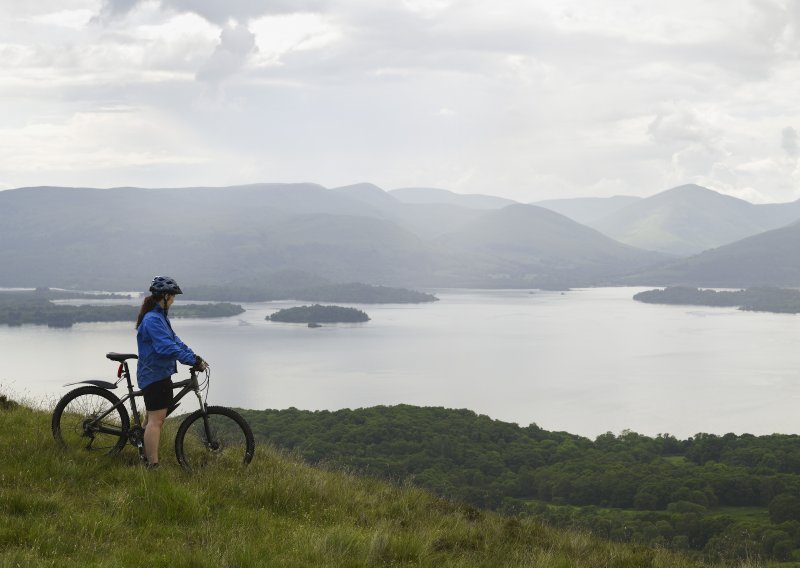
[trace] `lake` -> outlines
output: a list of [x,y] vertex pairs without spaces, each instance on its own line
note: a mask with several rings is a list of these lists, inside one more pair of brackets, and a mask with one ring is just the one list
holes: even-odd
[[[172,324],[182,339],[213,365],[209,403],[259,409],[267,408],[334,409],[400,404],[467,408],[496,419],[589,436],[628,429],[649,435],[668,433],[684,438],[699,432],[768,434],[798,432],[800,393],[800,316],[744,312],[735,309],[652,305],[632,301],[633,294],[646,288],[600,288],[553,292],[450,290],[437,292],[439,303],[415,305],[353,305],[367,312],[373,320],[363,324],[340,324],[311,329],[303,325],[268,322],[265,315],[302,302],[245,303],[246,313],[233,318],[201,320],[175,319]],[[0,327],[0,391],[42,405],[51,405],[68,390],[62,384],[81,379],[115,379],[116,365],[103,357],[107,351],[137,351],[133,323],[95,323],[61,330],[38,326]]]

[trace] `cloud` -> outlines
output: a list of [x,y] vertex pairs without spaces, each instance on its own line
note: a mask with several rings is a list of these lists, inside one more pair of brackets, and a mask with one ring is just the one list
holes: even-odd
[[786,57],[793,58],[800,54],[800,47],[797,42],[800,38],[800,4],[791,0],[749,0],[749,6],[752,15],[748,30],[751,37],[762,46],[781,58]]
[[283,58],[287,55],[295,56],[298,52],[326,50],[326,54],[330,53],[336,43],[342,39],[343,33],[336,25],[323,15],[306,13],[307,14],[272,15],[259,18],[249,21],[248,28],[255,34],[258,53],[253,59],[254,67],[273,67],[278,64],[283,64]]
[[232,20],[242,23],[266,14],[286,14],[302,12],[312,12],[320,10],[328,3],[321,0],[162,0],[162,7],[182,12],[192,12],[212,22],[221,26],[227,25]]
[[709,143],[716,135],[715,130],[707,121],[703,114],[691,107],[681,106],[674,106],[668,110],[659,113],[648,126],[647,131],[652,140],[657,143],[666,145],[692,143]]
[[198,70],[196,77],[199,81],[207,83],[213,87],[217,87],[226,79],[240,71],[245,65],[249,56],[257,52],[256,37],[245,25],[237,24],[228,24],[222,30],[220,37],[220,42],[213,54]]
[[61,172],[87,171],[131,167],[145,167],[163,164],[196,164],[198,152],[186,143],[193,137],[191,133],[164,114],[153,110],[124,107],[111,107],[97,111],[76,113],[63,121],[40,122],[15,129],[0,129],[0,169],[7,173],[36,171],[48,177]]
[[147,3],[156,4],[166,12],[189,13],[195,14],[221,27],[234,22],[243,23],[266,14],[286,14],[323,11],[330,2],[326,0],[102,0],[97,20],[101,22],[106,22],[126,16],[138,5]]
[[[131,146],[126,134],[139,131],[135,121],[115,120],[119,127],[116,139],[97,126],[112,119],[95,114],[106,108],[147,109],[148,116],[168,117],[174,127],[189,133],[181,143],[213,147],[216,181],[248,171],[255,179],[307,179],[331,186],[366,178],[384,187],[443,185],[465,192],[493,192],[525,201],[611,192],[645,194],[692,181],[734,193],[757,189],[774,200],[793,196],[800,185],[800,132],[795,131],[795,84],[800,68],[800,3],[787,0],[743,0],[734,7],[724,0],[675,0],[656,9],[637,0],[560,0],[403,0],[396,2],[349,0],[0,0],[0,103],[6,111],[0,123],[8,153],[14,154],[12,140],[24,141],[30,154],[5,162],[4,183],[36,184],[38,171],[69,172],[71,183],[92,184],[98,157],[109,172],[117,161],[121,183],[162,185],[155,173],[196,180],[199,168],[169,157],[173,150],[151,154]],[[77,125],[76,115],[93,124],[79,145],[60,137],[66,127],[51,131],[63,144],[36,135],[33,125]],[[226,104],[203,97],[225,86]],[[52,167],[64,155],[75,167]],[[83,181],[78,180],[80,164],[87,166]],[[93,25],[85,25],[90,13],[97,16]],[[223,165],[221,156],[237,156]]]
[[101,22],[106,22],[118,18],[123,17],[133,10],[134,7],[142,1],[140,0],[102,0],[100,11],[96,19]]
[[800,148],[798,146],[798,133],[792,126],[788,126],[782,130],[781,137],[781,146],[788,156],[794,158],[798,157]]

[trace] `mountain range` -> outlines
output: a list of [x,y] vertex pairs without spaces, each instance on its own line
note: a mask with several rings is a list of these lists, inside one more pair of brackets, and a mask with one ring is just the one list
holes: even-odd
[[687,284],[707,286],[779,285],[800,287],[799,255],[794,254],[800,235],[800,202],[759,206],[694,185],[680,186],[646,198],[624,197],[563,200],[524,204],[490,196],[462,195],[440,189],[408,188],[388,192],[368,182],[330,189],[317,184],[278,184],[274,183],[214,188],[203,187],[174,189],[34,187],[0,191],[0,286],[54,286],[90,289],[129,289],[162,272],[202,285],[268,285],[272,282],[360,282],[398,286],[431,287],[452,286],[558,288],[622,283]]
[[[649,285],[685,285],[735,287],[744,286],[800,286],[800,277],[797,273],[800,257],[793,252],[800,247],[800,229],[791,225],[800,219],[800,201],[770,204],[754,204],[693,184],[688,184],[660,192],[649,197],[617,196],[606,198],[580,198],[540,201],[531,205],[549,209],[611,237],[617,241],[639,248],[662,252],[673,257],[673,262],[665,261],[661,267],[620,278],[618,283],[641,283]],[[467,208],[477,209],[479,204],[486,212],[482,222],[488,222],[492,215],[488,212],[509,206],[489,196],[455,194],[444,190],[416,188],[412,190],[396,190],[388,192],[392,196],[412,195],[414,201],[442,207],[460,206],[462,212]],[[472,244],[475,251],[487,248],[492,236],[485,233],[481,242]],[[534,255],[535,245],[529,241],[524,245],[529,253]],[[524,236],[517,235],[509,241],[524,243]],[[456,234],[462,219],[449,228]],[[568,239],[576,248],[581,239]],[[535,243],[545,246],[540,234]],[[508,248],[505,257],[513,252]],[[544,225],[537,224],[544,233]]]
[[622,283],[641,285],[680,285],[700,287],[735,288],[766,287],[800,287],[800,221],[784,227],[755,235],[727,245],[705,251],[686,259],[678,260],[656,269],[647,271],[621,279]]
[[657,194],[648,198],[635,201],[604,216],[587,222],[588,225],[621,242],[642,248],[683,256],[695,254],[763,232],[781,227],[800,218],[800,201],[782,204],[757,205],[695,185],[684,185]]
[[606,217],[625,207],[641,200],[643,198],[630,196],[615,196],[606,198],[593,197],[587,198],[555,199],[536,202],[532,204],[555,211],[582,224],[590,225]]
[[450,203],[404,203],[369,183],[329,190],[316,184],[259,184],[235,187],[160,189],[122,188],[105,189],[42,187],[0,191],[0,286],[53,286],[95,289],[127,289],[164,272],[199,284],[260,283],[287,272],[339,282],[351,281],[421,287],[454,286],[508,286],[545,287],[595,284],[663,262],[665,256],[622,244],[563,216],[537,206],[516,204],[500,209],[476,209]]

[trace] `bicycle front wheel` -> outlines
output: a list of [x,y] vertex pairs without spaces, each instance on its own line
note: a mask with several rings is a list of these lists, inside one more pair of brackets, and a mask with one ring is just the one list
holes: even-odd
[[175,450],[177,459],[183,468],[189,471],[222,464],[243,465],[250,463],[254,454],[254,439],[250,426],[242,416],[233,410],[225,407],[209,406],[205,414],[200,409],[188,416],[180,425],[175,440]]
[[130,422],[128,412],[113,393],[99,387],[85,386],[74,390],[66,394],[57,404],[52,417],[51,429],[55,440],[65,448],[95,452],[99,454],[114,454],[120,451],[125,445]]

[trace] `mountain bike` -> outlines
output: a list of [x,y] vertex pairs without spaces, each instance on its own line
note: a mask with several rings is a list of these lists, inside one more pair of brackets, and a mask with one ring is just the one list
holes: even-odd
[[[105,354],[108,359],[119,363],[116,382],[88,380],[71,383],[64,386],[84,385],[69,392],[57,403],[52,418],[52,433],[57,442],[65,448],[112,455],[118,453],[129,443],[138,449],[140,460],[146,463],[143,440],[144,432],[136,402],[143,392],[134,389],[127,360],[138,359],[137,354],[112,353]],[[253,433],[247,421],[233,409],[206,404],[210,382],[210,368],[205,369],[203,380],[197,378],[202,373],[192,368],[189,379],[174,383],[173,389],[183,389],[173,398],[173,404],[168,410],[168,416],[180,405],[179,401],[190,392],[194,392],[200,405],[199,409],[185,417],[178,428],[175,439],[175,454],[180,465],[188,471],[222,463],[238,463],[246,465],[252,460],[255,448]],[[129,392],[121,399],[112,392],[124,378]],[[129,403],[131,414],[124,406]]]

